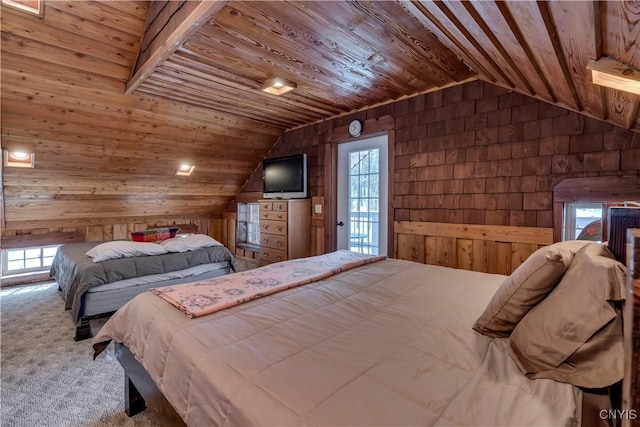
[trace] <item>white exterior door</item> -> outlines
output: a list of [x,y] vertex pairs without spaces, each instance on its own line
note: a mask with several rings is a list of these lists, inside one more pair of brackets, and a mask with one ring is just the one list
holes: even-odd
[[338,145],[338,170],[337,225],[337,248],[368,254],[387,255],[388,205],[388,137],[384,135],[341,144]]

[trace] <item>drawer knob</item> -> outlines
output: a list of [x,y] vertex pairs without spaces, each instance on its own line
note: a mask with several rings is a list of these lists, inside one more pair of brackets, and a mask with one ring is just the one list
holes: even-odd
[[282,257],[281,256],[277,256],[277,260],[280,261],[282,260]]
[[282,241],[277,241],[277,245],[280,246],[282,246]]
[[268,243],[269,241],[270,240],[266,238],[264,239],[263,240],[264,243]]
[[278,226],[276,227],[278,231],[282,231],[282,227],[280,226]]
[[268,253],[266,252],[265,252],[263,253],[263,257],[266,257],[264,258],[268,257]]

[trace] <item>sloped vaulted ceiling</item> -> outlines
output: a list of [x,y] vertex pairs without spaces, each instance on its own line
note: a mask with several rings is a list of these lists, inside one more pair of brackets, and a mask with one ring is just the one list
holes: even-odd
[[[143,79],[130,81],[129,91],[182,100],[287,127],[300,125],[381,102],[460,82],[474,77],[628,128],[639,129],[637,95],[597,86],[591,83],[586,63],[604,56],[612,57],[635,69],[640,69],[640,54],[638,50],[640,6],[637,2],[429,1],[385,1],[233,2],[208,2],[206,19],[199,15],[191,19],[200,19],[199,26],[192,26],[184,44],[164,51],[172,53]],[[136,69],[145,68],[158,19],[179,7],[179,2],[151,4],[142,51]],[[286,97],[276,98],[260,92],[261,83],[274,75],[298,82],[298,89]]]
[[[592,85],[586,66],[589,60],[609,56],[636,70],[640,67],[640,6],[639,2],[349,1],[280,2],[217,1],[176,1],[45,1],[44,19],[2,7],[2,148],[32,150],[38,154],[35,170],[3,170],[4,218],[9,229],[33,228],[55,219],[61,224],[99,223],[107,218],[143,218],[188,215],[218,217],[283,131],[346,113],[476,78],[639,132],[638,95]],[[298,83],[295,90],[279,97],[260,91],[264,81],[276,75]],[[190,178],[173,175],[180,161],[194,162],[196,170]]]

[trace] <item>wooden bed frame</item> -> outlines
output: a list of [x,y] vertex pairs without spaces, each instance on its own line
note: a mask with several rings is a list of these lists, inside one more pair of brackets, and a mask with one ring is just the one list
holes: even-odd
[[156,385],[150,376],[144,368],[135,358],[129,349],[124,345],[120,343],[115,343],[115,353],[117,359],[124,369],[125,373],[124,385],[125,399],[125,411],[128,416],[133,416],[145,410],[148,404],[151,410],[155,412],[158,416],[159,420],[163,426],[187,426]]

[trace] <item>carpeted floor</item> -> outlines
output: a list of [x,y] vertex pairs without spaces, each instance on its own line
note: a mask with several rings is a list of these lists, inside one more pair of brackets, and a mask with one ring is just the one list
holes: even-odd
[[[131,419],[124,414],[123,370],[115,358],[101,355],[94,361],[92,357],[91,340],[74,342],[75,327],[68,312],[64,310],[64,305],[55,283],[10,287],[0,289],[0,412],[0,426],[56,426],[157,426],[158,421],[149,409]],[[104,318],[92,321],[94,333],[105,322]]]

